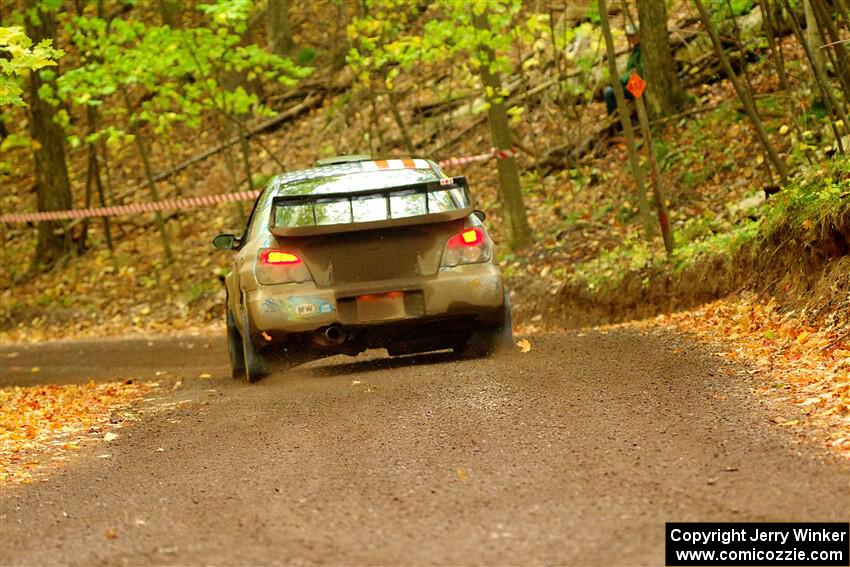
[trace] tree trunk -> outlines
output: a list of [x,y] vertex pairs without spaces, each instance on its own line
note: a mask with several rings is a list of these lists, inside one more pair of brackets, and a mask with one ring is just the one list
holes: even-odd
[[820,24],[821,34],[826,43],[833,44],[826,51],[833,53],[835,72],[843,86],[844,99],[847,101],[850,94],[850,57],[841,37],[832,20],[828,9],[823,0],[815,0],[812,7]]
[[660,172],[654,152],[648,115],[643,97],[639,97],[635,101],[649,164],[651,169],[655,203],[662,239],[668,256],[673,252],[674,242],[669,219],[669,213],[667,208],[666,197],[661,185]]
[[783,183],[787,181],[788,170],[769,138],[764,128],[763,124],[755,106],[753,99],[738,78],[730,64],[709,14],[701,0],[693,0],[698,9],[704,27],[711,39],[721,66],[730,80],[744,107],[755,129],[759,139],[774,165]]
[[[134,111],[128,94],[125,88],[121,89],[127,113],[127,118],[130,123],[140,155],[142,159],[145,176],[151,200],[155,202],[159,201],[158,193],[146,146],[145,146],[138,123],[134,118]],[[166,264],[170,264],[173,260],[173,255],[171,250],[170,241],[162,214],[156,210],[155,215],[156,222],[163,246],[164,255]]]
[[407,152],[411,157],[415,154],[415,149],[407,127],[403,120],[399,110],[399,98],[397,93],[392,90],[388,90],[387,93],[391,113],[401,134],[403,143]]
[[[499,182],[499,192],[509,244],[512,249],[518,249],[530,244],[532,237],[521,188],[519,172],[515,157],[510,153],[505,159],[497,159]],[[494,94],[489,98],[488,118],[492,144],[496,150],[511,150],[512,138],[506,106],[501,94],[502,88],[501,77],[490,70],[489,63],[495,59],[493,51],[486,47],[481,47],[482,63],[479,68],[483,85]],[[489,26],[485,12],[479,15],[474,15],[474,25],[479,29],[485,29]]]
[[686,95],[678,80],[675,63],[670,48],[670,37],[667,27],[668,20],[666,2],[657,0],[638,0],[637,4],[640,26],[641,54],[648,84],[648,101],[651,114],[658,116],[668,116],[681,110],[686,100]]
[[749,73],[747,63],[747,54],[740,28],[738,25],[734,8],[732,4],[732,0],[726,0],[729,15],[729,19],[733,32],[733,36],[740,55],[740,67],[743,78],[749,93],[754,93],[754,88]]
[[[88,142],[88,167],[86,193],[86,208],[90,207],[91,192],[92,188],[88,183],[92,183],[97,190],[100,206],[106,207],[105,197],[98,160],[97,147],[94,142]],[[98,115],[97,107],[86,105],[87,123],[87,134],[92,135],[97,131]],[[108,215],[102,218],[104,233],[109,250],[113,251],[113,246]],[[83,245],[87,234],[88,224],[84,223],[82,237]],[[82,245],[80,249],[82,252]]]
[[641,168],[635,146],[633,129],[630,115],[626,106],[625,97],[622,85],[619,80],[619,74],[616,63],[616,55],[608,15],[608,9],[606,0],[599,0],[600,21],[606,45],[607,59],[611,84],[614,89],[619,114],[625,136],[630,166],[637,188],[639,214],[648,239],[655,234],[648,203],[643,172]]
[[[764,17],[764,28],[767,38],[773,64],[777,71],[781,90],[787,94],[785,98],[788,108],[788,115],[790,116],[799,140],[804,139],[803,131],[798,114],[795,109],[797,100],[795,91],[791,89],[785,67],[784,57],[781,44],[777,42],[774,21],[774,13],[769,0],[758,0]],[[813,164],[812,153],[807,147],[803,152],[809,164]]]
[[268,0],[268,6],[265,20],[266,26],[266,36],[270,51],[275,54],[280,56],[284,56],[288,54],[294,46],[289,21],[289,0]]
[[849,9],[846,0],[835,0],[836,8],[840,15],[844,21],[846,26],[850,26],[850,7]]
[[825,73],[814,62],[816,57],[810,48],[798,23],[791,10],[791,6],[789,0],[783,0],[785,6],[791,15],[789,19],[793,30],[804,50],[812,68],[815,80],[815,84],[820,91],[828,111],[833,117],[829,122],[834,135],[839,152],[844,154],[845,150],[843,144],[841,134],[836,125],[836,119],[840,119],[846,128],[850,122],[843,108],[837,100],[832,92],[832,88]]
[[246,176],[247,185],[250,192],[255,190],[250,158],[250,147],[247,136],[243,130],[240,136],[240,147],[244,171]]
[[[40,89],[45,85],[53,87],[53,83],[45,80],[40,70],[31,73],[29,85],[30,89],[30,130],[35,148],[34,152],[38,211],[65,210],[72,208],[71,189],[65,154],[65,137],[62,127],[53,121],[57,109],[38,95]],[[62,230],[63,222],[41,222],[38,226],[38,238],[33,269],[48,268],[69,251],[71,235]],[[55,40],[57,28],[55,14],[48,10],[39,9],[40,2],[30,0],[29,9],[37,12],[38,18],[25,17],[26,32],[35,45],[46,39]],[[58,75],[57,67],[48,70],[54,77]]]
[[180,10],[181,8],[180,3],[176,0],[158,0],[158,10],[163,24],[173,28],[178,27]]
[[[805,37],[805,41],[811,53],[811,64],[817,68],[813,72],[813,76],[826,76],[826,67],[824,54],[820,49],[821,44],[816,17],[810,0],[803,0],[806,22]],[[789,11],[789,17],[794,18],[794,13]]]

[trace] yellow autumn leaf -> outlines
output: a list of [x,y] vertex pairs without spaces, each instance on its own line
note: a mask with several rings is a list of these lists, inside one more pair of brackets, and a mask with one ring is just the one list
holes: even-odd
[[519,347],[522,353],[528,353],[531,349],[531,343],[526,339],[522,339],[516,343],[517,347]]

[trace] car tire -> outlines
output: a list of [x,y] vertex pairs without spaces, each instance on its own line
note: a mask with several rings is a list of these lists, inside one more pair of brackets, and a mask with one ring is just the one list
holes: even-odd
[[250,324],[248,314],[247,304],[243,295],[242,307],[242,326],[241,341],[244,364],[244,378],[247,382],[252,383],[258,381],[269,373],[269,363],[266,358],[258,351],[250,337]]
[[500,351],[507,351],[513,347],[512,319],[509,290],[505,286],[504,291],[504,300],[499,323],[495,326],[484,330],[474,332],[462,347],[454,350],[464,357],[469,358],[478,358],[485,357]]
[[245,361],[242,343],[242,338],[231,310],[228,308],[226,312],[227,339],[232,379],[239,379],[244,378],[245,374]]

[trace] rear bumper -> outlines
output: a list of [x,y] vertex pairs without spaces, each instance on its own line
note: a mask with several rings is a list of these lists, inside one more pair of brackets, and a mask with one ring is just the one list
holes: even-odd
[[[247,305],[253,333],[302,333],[314,331],[331,325],[352,326],[392,326],[406,321],[413,322],[418,319],[453,318],[465,315],[489,317],[501,309],[504,300],[502,275],[498,267],[488,263],[443,268],[436,276],[379,281],[328,289],[317,288],[313,282],[267,286],[261,286],[247,293]],[[404,313],[378,320],[361,320],[356,309],[356,298],[363,295],[396,292],[404,292]]]

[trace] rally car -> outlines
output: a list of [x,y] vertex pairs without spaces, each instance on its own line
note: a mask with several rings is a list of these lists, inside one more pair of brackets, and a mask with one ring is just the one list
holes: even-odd
[[385,348],[391,356],[446,349],[468,356],[483,356],[512,343],[510,301],[499,267],[493,261],[493,243],[483,223],[484,213],[474,209],[466,178],[447,176],[433,161],[422,159],[375,160],[356,156],[325,160],[308,169],[278,175],[270,181],[257,198],[242,235],[220,234],[212,242],[216,248],[236,251],[231,270],[225,277],[227,334],[233,375],[254,382],[282,362],[297,364],[313,358],[338,354],[355,355],[369,348]]

